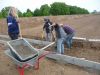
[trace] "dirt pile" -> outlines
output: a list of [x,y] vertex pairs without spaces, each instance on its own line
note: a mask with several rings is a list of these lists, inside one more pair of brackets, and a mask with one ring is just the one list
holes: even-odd
[[[100,30],[100,16],[99,14],[97,15],[72,15],[56,16],[49,16],[50,19],[52,19],[50,20],[54,22],[67,24],[74,28],[76,32],[76,35],[74,36],[80,37],[98,39],[100,38],[100,32],[99,34]],[[39,37],[37,36],[42,37],[43,31],[42,33],[43,29],[43,18],[45,17],[33,17],[27,18],[28,17],[24,18],[20,18],[20,22],[22,34],[28,36],[32,36],[33,39],[35,35],[35,37]],[[0,19],[0,34],[7,34],[7,28],[6,19]]]

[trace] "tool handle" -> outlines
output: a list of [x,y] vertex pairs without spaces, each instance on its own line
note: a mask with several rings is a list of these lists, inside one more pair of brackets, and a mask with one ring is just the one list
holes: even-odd
[[21,26],[19,23],[19,28],[20,34],[20,38],[22,38]]

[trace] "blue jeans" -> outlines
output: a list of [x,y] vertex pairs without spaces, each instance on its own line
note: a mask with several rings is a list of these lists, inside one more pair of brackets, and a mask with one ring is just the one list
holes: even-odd
[[72,43],[72,39],[74,35],[74,33],[69,35],[68,34],[65,38],[61,38],[57,39],[57,52],[61,54],[65,53],[64,52],[64,42],[66,42],[66,43],[69,49],[70,48],[71,48]]
[[46,33],[45,31],[45,35],[46,41],[52,41],[52,37],[51,33]]
[[65,53],[64,52],[64,38],[60,38],[58,39],[57,40],[57,52],[61,54]]
[[74,33],[67,35],[65,42],[67,43],[67,47],[70,48],[71,48],[72,44],[72,39],[74,35]]

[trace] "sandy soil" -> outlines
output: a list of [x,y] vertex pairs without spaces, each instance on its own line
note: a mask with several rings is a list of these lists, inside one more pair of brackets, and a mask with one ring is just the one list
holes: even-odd
[[[70,49],[66,48],[63,50],[65,50],[64,54],[67,55],[76,57],[81,58],[85,58],[87,60],[95,61],[96,62],[100,62],[100,50],[96,49],[92,49],[82,48],[77,48],[73,47]],[[54,47],[50,47],[45,50],[56,52],[56,49]]]
[[[74,35],[78,37],[91,38],[100,39],[100,32],[99,34],[100,30],[100,24],[99,26],[100,22],[100,15],[86,15],[82,16],[83,15],[79,16],[62,16],[58,17],[60,16],[56,17],[50,17],[52,21],[59,23],[69,24],[69,25],[75,29],[76,33],[76,35]],[[22,33],[23,35],[27,35],[27,34],[31,36],[40,36],[40,38],[43,33],[42,30],[43,25],[42,27],[43,23],[39,24],[36,25],[40,25],[33,28],[27,29],[24,30],[23,28]]]
[[[100,39],[100,15],[73,15],[69,16],[67,15],[65,16],[49,16],[49,17],[53,22],[62,23],[68,24],[76,30],[76,35],[74,35],[78,37],[95,38]],[[42,60],[44,61],[41,61],[40,65],[40,69],[39,70],[35,70],[32,68],[25,70],[25,75],[100,75],[100,73],[99,73],[95,71],[86,69],[76,66],[68,64],[66,65],[57,63],[57,62],[46,59]],[[43,23],[43,17],[34,17],[30,18],[22,18],[20,19],[21,29],[22,35],[28,37],[39,39],[40,39],[43,33],[42,31]],[[18,75],[18,73],[16,67],[10,58],[5,55],[4,52],[7,49],[3,46],[5,45],[0,44],[0,67],[1,67],[0,71],[0,75]],[[74,48],[73,48],[70,50],[66,49],[65,52],[65,54],[78,57],[84,58],[95,61],[100,62],[100,50],[90,49]],[[7,34],[7,27],[6,20],[4,19],[0,19],[0,34]]]
[[[26,69],[25,71],[25,75],[100,75],[100,73],[98,71],[92,70],[87,69],[73,65],[69,64],[65,64],[67,65],[60,63],[56,63],[58,62],[53,60],[47,59],[43,59],[45,60],[40,61],[40,66],[39,70],[35,70],[32,68]],[[11,59],[4,54],[4,51],[7,49],[3,46],[5,45],[0,44],[0,68],[1,66],[0,71],[0,75],[19,75],[15,64],[13,63]],[[68,54],[70,54],[69,52]]]
[[[93,38],[100,39],[100,14],[96,15],[73,15],[57,16],[49,16],[49,17],[53,23],[54,22],[68,24],[76,30],[76,35],[74,36],[80,37]],[[36,36],[41,37],[42,33],[43,34],[42,30],[43,24],[43,18],[45,17],[33,17],[29,18],[25,17],[27,18],[20,18],[20,22],[22,35],[26,35],[31,36],[34,38],[33,36]],[[7,34],[7,26],[6,21],[5,19],[1,19],[0,22],[0,34]]]
[[88,60],[99,62],[100,62],[100,50],[86,49],[82,48],[84,49],[80,48],[73,48],[70,50],[66,49],[65,52],[65,54],[72,56],[79,57],[80,58],[84,58]]

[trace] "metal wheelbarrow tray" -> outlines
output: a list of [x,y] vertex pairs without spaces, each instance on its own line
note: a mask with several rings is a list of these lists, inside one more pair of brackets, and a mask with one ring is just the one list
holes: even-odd
[[14,57],[15,58],[21,62],[24,62],[29,60],[38,56],[38,52],[35,48],[30,45],[30,44],[26,39],[22,38],[21,39],[13,40],[8,42],[8,45],[10,49],[11,53]]
[[12,56],[14,55],[12,55],[10,50],[6,50],[5,53],[5,54],[11,58],[16,65],[22,67],[27,64],[27,65],[34,66],[36,64],[37,58],[38,57],[35,57],[31,59],[24,62],[22,62],[18,60],[14,57]]
[[[39,63],[40,59],[44,57],[51,52],[45,51],[46,47],[47,48],[55,43],[56,42],[48,42],[39,40],[31,39],[26,39],[22,38],[22,39],[13,40],[8,42],[9,48],[11,48],[7,50],[6,49],[5,54],[10,57],[17,66],[17,68],[19,72],[20,75],[24,75],[24,69],[30,67],[34,67],[35,70],[39,69]],[[41,45],[43,47],[39,49],[35,48],[34,49],[35,45],[39,45],[40,46]],[[20,47],[21,45],[21,49]],[[23,47],[24,45],[24,49]],[[33,46],[32,45],[33,43]]]

